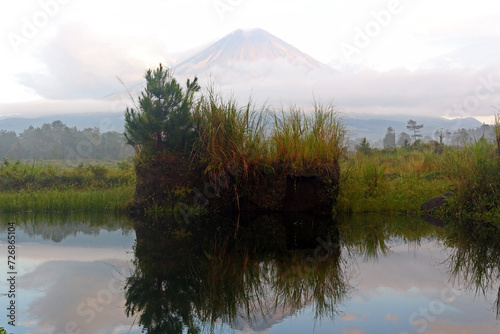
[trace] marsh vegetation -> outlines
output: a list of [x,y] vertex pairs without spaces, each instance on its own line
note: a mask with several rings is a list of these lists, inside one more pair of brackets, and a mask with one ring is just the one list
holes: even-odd
[[[453,193],[444,209],[434,214],[447,219],[475,220],[498,226],[500,219],[500,117],[492,127],[496,136],[496,143],[481,137],[464,141],[463,146],[447,146],[442,142],[422,143],[416,136],[401,147],[395,147],[395,138],[389,138],[390,148],[373,150],[367,141],[359,143],[356,153],[348,151],[346,145],[347,132],[340,113],[332,104],[314,103],[307,109],[296,106],[284,107],[277,110],[266,107],[257,107],[250,101],[244,105],[211,89],[202,92],[196,79],[187,81],[184,88],[177,82],[170,71],[161,66],[146,73],[147,86],[133,108],[126,109],[125,138],[135,151],[134,161],[124,161],[107,165],[91,160],[71,167],[58,160],[3,160],[0,166],[0,194],[2,211],[115,211],[124,212],[130,208],[138,208],[157,217],[181,210],[183,214],[196,212],[221,211],[228,207],[235,211],[276,211],[299,210],[329,213],[353,213],[420,214],[422,202],[445,193]],[[45,133],[50,140],[58,130],[61,134],[73,132],[58,121],[38,129],[30,129],[21,138],[25,140]],[[98,129],[93,129],[92,136],[100,133]],[[101,142],[108,142],[102,134]]]
[[135,175],[132,165],[126,162],[122,162],[112,168],[104,165],[80,165],[76,167],[67,167],[60,163],[54,162],[49,163],[12,161],[5,159],[0,166],[0,212],[70,212],[74,211],[97,212],[111,211],[118,212],[126,212],[127,204],[132,200],[135,183]]
[[[192,81],[188,80],[183,89],[172,76],[170,71],[160,66],[155,70],[149,70],[146,74],[147,87],[138,100],[137,107],[126,110],[126,137],[136,150],[138,185],[133,205],[138,210],[146,210],[151,207],[164,207],[173,203],[192,205],[193,189],[206,187],[207,182],[216,186],[217,197],[207,203],[209,211],[268,211],[311,210],[328,211],[334,203],[339,175],[339,162],[345,138],[345,128],[335,108],[331,105],[314,104],[310,113],[303,109],[295,107],[277,112],[264,108],[258,109],[250,102],[241,108],[233,98],[225,98],[211,90],[195,100],[195,94],[200,90],[196,78]],[[310,198],[302,198],[302,193],[307,193]]]

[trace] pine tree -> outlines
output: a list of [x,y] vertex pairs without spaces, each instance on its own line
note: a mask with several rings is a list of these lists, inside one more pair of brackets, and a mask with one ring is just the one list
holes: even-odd
[[423,124],[418,125],[416,121],[410,119],[407,123],[408,124],[407,127],[409,130],[413,131],[413,135],[411,136],[413,139],[415,141],[421,137],[423,136],[420,133],[420,129],[423,128]]
[[355,147],[358,153],[369,154],[371,153],[371,148],[370,144],[367,140],[365,136],[360,143],[360,144]]
[[147,151],[153,153],[161,153],[164,149],[177,150],[185,150],[194,134],[193,123],[191,111],[194,95],[200,88],[195,77],[193,81],[187,80],[185,91],[172,75],[171,71],[160,64],[156,70],[149,69],[146,73],[145,78],[147,82],[145,90],[138,99],[138,111],[127,107],[125,115],[125,136],[128,143],[141,151]]
[[387,132],[383,140],[384,148],[395,148],[396,144],[395,131],[392,127],[388,127]]

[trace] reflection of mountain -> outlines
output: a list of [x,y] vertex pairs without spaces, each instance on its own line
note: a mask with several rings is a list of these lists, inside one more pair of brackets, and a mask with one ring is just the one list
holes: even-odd
[[[412,324],[397,319],[407,319],[414,310],[411,306],[413,302],[441,300],[447,304],[440,320],[430,324],[430,332],[439,332],[444,328],[452,330],[457,325],[475,329],[478,313],[474,313],[471,299],[457,298],[451,306],[443,298],[442,271],[437,270],[435,259],[427,248],[417,251],[421,242],[444,240],[444,250],[436,244],[435,250],[440,254],[450,254],[450,266],[473,290],[498,289],[499,244],[495,233],[471,235],[471,231],[443,229],[426,223],[417,217],[400,217],[388,219],[384,216],[372,215],[339,217],[334,221],[278,216],[240,217],[239,229],[234,222],[220,217],[209,221],[190,220],[189,224],[169,220],[154,224],[136,222],[135,271],[127,278],[126,295],[127,316],[138,316],[138,322],[147,333],[185,333],[218,332],[263,333],[289,330],[293,319],[303,312],[297,323],[320,320],[322,324],[334,319],[337,332],[348,332],[359,325],[363,332],[389,332],[414,331]],[[349,303],[348,308],[360,312],[338,317],[345,301]],[[466,332],[494,333],[479,329]],[[425,256],[415,263],[417,253]],[[379,306],[395,303],[390,309]],[[355,300],[347,301],[346,297],[352,294]],[[351,289],[351,284],[360,284],[359,288]],[[374,324],[382,318],[385,324]],[[429,285],[420,283],[430,279]],[[500,303],[498,298],[496,303],[497,311]]]
[[[264,283],[262,286],[263,300],[258,300],[254,299],[248,301],[249,308],[239,307],[237,311],[237,315],[232,321],[231,326],[233,329],[241,331],[244,333],[248,332],[255,333],[265,333],[275,325],[296,314],[298,312],[292,307],[284,303],[276,303],[275,297],[276,291],[273,291],[273,287],[269,284]],[[314,303],[314,295],[308,295],[302,302],[303,309],[304,308]]]
[[[338,306],[349,290],[345,273],[340,261],[340,248],[336,226],[330,219],[320,220],[274,216],[260,216],[250,223],[241,221],[235,238],[234,225],[227,221],[191,222],[189,227],[172,228],[176,223],[163,222],[162,226],[138,223],[136,227],[137,241],[135,251],[137,270],[127,281],[127,315],[141,314],[140,323],[147,332],[181,333],[183,328],[190,328],[194,333],[207,326],[212,329],[219,324],[245,332],[263,332],[309,306],[313,306],[316,317],[333,319],[338,313]],[[317,243],[320,237],[328,240],[324,247]]]
[[249,64],[256,62],[265,60],[269,61],[284,60],[291,65],[301,68],[312,70],[321,68],[326,66],[315,59],[267,32],[261,29],[256,29],[249,31],[237,30],[218,41],[194,56],[182,62],[174,67],[175,72],[180,75],[187,74],[195,74],[206,73],[215,68],[236,68],[245,63]]

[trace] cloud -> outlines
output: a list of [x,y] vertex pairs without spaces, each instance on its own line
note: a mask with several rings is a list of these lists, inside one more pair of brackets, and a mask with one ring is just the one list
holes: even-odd
[[345,321],[355,321],[356,319],[360,319],[360,318],[364,319],[368,318],[368,314],[344,314],[340,316],[341,319]]
[[395,322],[395,323],[399,321],[399,317],[394,315],[391,315],[389,312],[386,317],[382,320],[386,321],[390,321]]
[[365,333],[363,329],[357,328],[349,328],[347,329],[342,329],[341,334],[361,334]]
[[132,102],[123,96],[123,99],[111,100],[85,99],[63,100],[42,100],[20,103],[0,104],[0,117],[22,117],[26,118],[35,117],[46,115],[75,114],[101,113],[124,113],[127,106],[131,106]]
[[[475,295],[473,291],[467,291],[463,284],[454,284],[451,290],[452,276],[446,260],[449,255],[445,247],[434,241],[420,243],[414,250],[404,242],[392,246],[390,256],[378,258],[377,263],[370,261],[363,262],[357,260],[359,275],[349,283],[357,287],[352,294],[352,298],[347,307],[353,314],[366,312],[377,319],[382,319],[381,324],[385,327],[397,323],[404,330],[410,332],[414,325],[415,330],[423,329],[425,323],[426,333],[462,333],[456,329],[461,326],[467,329],[463,333],[493,333],[498,330],[492,305],[496,295],[496,290],[492,291],[484,298]],[[432,321],[425,320],[424,312],[429,312],[432,316]],[[382,287],[387,293],[381,297],[378,292]],[[361,327],[360,322],[352,322]],[[352,317],[347,320],[359,320]]]
[[[475,44],[471,44],[428,61],[426,67],[411,71],[402,67],[382,72],[367,68],[341,71],[327,67],[311,70],[291,63],[285,60],[260,60],[234,63],[228,66],[211,68],[204,72],[197,73],[202,84],[212,80],[223,93],[233,93],[243,105],[250,97],[259,105],[266,104],[276,108],[293,104],[310,106],[315,98],[325,102],[332,102],[346,113],[380,115],[438,116],[453,118],[490,116],[496,112],[491,106],[500,106],[500,66],[495,61],[500,53],[494,51],[493,56],[484,56],[490,48],[492,38],[484,37]],[[156,67],[160,61],[171,64],[157,39],[130,37],[126,39],[97,36],[84,27],[72,25],[61,30],[38,51],[37,58],[44,65],[45,71],[26,73],[19,76],[20,82],[42,96],[46,100],[21,104],[0,105],[0,114],[24,114],[28,111],[32,114],[46,114],[109,111],[124,112],[128,97],[123,98],[125,89],[115,77],[125,80],[127,87],[143,87],[143,76],[146,69]],[[186,76],[179,76],[179,80],[182,84]]]
[[341,319],[345,321],[352,321],[356,320],[356,316],[354,315],[345,314],[345,315],[340,316]]
[[44,65],[44,71],[25,73],[18,75],[20,83],[35,90],[38,94],[47,99],[73,99],[92,98],[97,99],[105,97],[123,89],[117,77],[128,83],[135,83],[140,82],[148,66],[155,66],[160,62],[167,62],[161,46],[156,40],[146,37],[125,37],[116,38],[100,36],[91,32],[81,25],[67,25],[58,30],[57,34],[40,47],[34,55],[40,63]]
[[[96,333],[101,331],[110,332],[118,326],[124,325],[131,326],[135,320],[126,318],[124,310],[123,284],[128,272],[105,262],[52,261],[43,263],[32,272],[21,277],[20,281],[24,289],[36,289],[40,286],[46,287],[45,294],[32,302],[29,306],[27,312],[29,318],[38,319],[37,325],[38,329],[49,328],[56,333],[65,332],[67,328],[74,328],[75,324],[86,333]],[[39,333],[35,329],[34,333]]]
[[[271,62],[246,62],[224,68],[210,68],[210,75],[220,88],[231,91],[244,102],[250,95],[257,102],[261,104],[265,102],[275,107],[288,104],[311,105],[314,97],[326,101],[334,101],[337,106],[349,113],[378,114],[403,114],[415,116],[470,117],[491,115],[493,111],[491,107],[500,105],[500,67],[489,67],[477,70],[468,68],[422,69],[412,71],[402,68],[382,72],[366,69],[355,72],[344,72],[321,69],[306,71],[287,62],[275,60]],[[199,78],[204,82],[203,73]]]
[[453,323],[446,321],[441,321],[437,321],[429,324],[429,326],[427,330],[420,332],[426,334],[438,333],[445,334],[467,334],[471,333],[492,334],[497,334],[499,330],[499,325],[486,324],[476,323],[470,324],[457,322]]

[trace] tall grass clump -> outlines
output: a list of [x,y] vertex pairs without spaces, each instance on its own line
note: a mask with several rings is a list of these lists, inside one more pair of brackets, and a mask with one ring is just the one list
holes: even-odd
[[206,165],[205,172],[214,177],[236,169],[247,175],[251,166],[261,163],[267,155],[267,149],[265,141],[265,119],[263,111],[256,111],[251,101],[243,107],[238,106],[237,101],[233,98],[227,99],[211,90],[201,98],[194,111],[195,127],[199,141],[194,147],[195,157],[200,158],[202,164]]
[[494,132],[497,146],[497,155],[500,155],[500,113],[496,113],[498,114],[495,114],[494,126],[493,127]]
[[333,105],[326,105],[315,103],[311,115],[295,106],[274,114],[274,124],[270,140],[271,155],[276,162],[292,169],[296,173],[318,172],[322,174],[338,176],[339,170],[339,160],[343,150],[346,129],[340,118],[336,109]]
[[455,196],[450,202],[451,207],[450,210],[452,214],[459,218],[469,218],[484,221],[492,221],[497,220],[500,216],[500,162],[495,145],[483,139],[481,139],[466,145],[463,149],[450,152],[447,156],[446,162],[447,174],[451,180],[454,188]]
[[307,173],[320,173],[321,175],[338,176],[338,164],[343,147],[346,130],[334,106],[315,103],[312,113],[308,113],[295,106],[273,113],[263,108],[257,111],[251,102],[240,108],[234,99],[225,99],[211,91],[200,100],[195,110],[194,117],[200,143],[195,148],[195,157],[201,157],[201,161],[207,166],[205,171],[214,174],[237,170],[245,177],[253,167],[266,171],[279,169],[296,174]]

